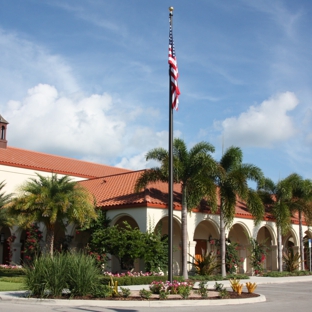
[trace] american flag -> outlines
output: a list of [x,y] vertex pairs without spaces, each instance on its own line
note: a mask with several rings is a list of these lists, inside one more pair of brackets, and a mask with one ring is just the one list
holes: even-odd
[[179,77],[178,70],[177,62],[176,58],[174,44],[171,24],[170,23],[169,38],[169,51],[168,60],[170,71],[170,90],[172,106],[172,109],[178,110],[178,105],[179,101],[178,100],[178,96],[180,95],[180,91],[178,85],[178,75]]

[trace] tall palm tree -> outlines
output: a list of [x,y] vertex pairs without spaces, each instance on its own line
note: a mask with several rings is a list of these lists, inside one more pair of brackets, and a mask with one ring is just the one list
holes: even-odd
[[230,227],[235,215],[235,209],[238,198],[245,201],[251,213],[254,217],[256,223],[263,219],[264,213],[264,207],[260,198],[255,191],[248,186],[248,181],[256,181],[259,185],[263,180],[263,175],[261,169],[251,164],[242,164],[243,154],[239,147],[230,147],[225,152],[220,160],[218,173],[215,178],[220,200],[220,233],[221,255],[221,273],[223,277],[226,276],[226,270],[225,255],[226,251],[225,242],[226,241],[225,232],[226,227]]
[[9,211],[10,215],[16,217],[17,224],[22,227],[26,228],[35,222],[40,222],[44,224],[47,230],[46,243],[46,251],[53,255],[54,237],[56,225],[60,225],[64,229],[67,223],[74,223],[81,227],[97,217],[95,209],[94,201],[89,192],[76,182],[71,180],[67,175],[59,178],[55,173],[50,177],[45,177],[37,174],[37,179],[32,178],[20,187],[18,196],[13,199],[9,206]]
[[[215,186],[212,179],[207,179],[207,172],[215,170],[216,164],[210,154],[215,149],[212,145],[206,142],[201,142],[196,144],[188,151],[185,142],[177,137],[173,143],[173,178],[175,183],[181,183],[182,199],[181,222],[182,250],[182,274],[185,279],[188,279],[187,264],[187,213],[189,208],[193,208],[200,203],[201,199],[206,196],[211,204],[212,209],[216,207],[216,199]],[[144,171],[137,181],[135,187],[135,191],[137,192],[146,187],[148,183],[157,181],[168,182],[169,169],[168,168],[168,162],[169,156],[168,151],[162,148],[155,148],[147,153],[146,158],[148,160],[152,159],[160,162],[160,166]]]
[[3,181],[1,182],[0,183],[0,228],[1,226],[10,225],[8,226],[12,225],[8,217],[8,215],[5,206],[10,200],[12,196],[12,194],[5,194],[5,192],[3,192],[3,188],[5,187],[5,182]]
[[287,180],[282,180],[275,184],[270,178],[266,178],[263,183],[258,189],[258,193],[262,199],[265,206],[269,207],[270,211],[272,215],[275,220],[277,229],[277,237],[278,259],[278,269],[281,273],[283,269],[282,266],[283,261],[282,252],[282,234],[286,234],[289,230],[291,223],[290,216],[291,218],[290,212],[289,201],[291,197],[291,187]]
[[304,179],[299,175],[295,173],[289,175],[285,180],[289,183],[292,189],[290,204],[290,209],[294,212],[298,212],[299,226],[300,253],[301,259],[301,270],[304,270],[304,247],[303,238],[302,221],[303,217],[308,226],[312,224],[312,181],[309,179]]

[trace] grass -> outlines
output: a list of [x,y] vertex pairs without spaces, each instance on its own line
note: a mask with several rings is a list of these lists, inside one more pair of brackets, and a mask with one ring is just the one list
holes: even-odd
[[18,276],[14,277],[0,277],[0,291],[14,291],[25,290],[26,288],[24,281],[25,281],[25,277],[23,276]]

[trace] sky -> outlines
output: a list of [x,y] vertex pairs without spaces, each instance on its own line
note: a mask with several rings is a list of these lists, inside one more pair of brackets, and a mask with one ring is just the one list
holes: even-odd
[[312,179],[312,18],[312,1],[308,0],[221,0],[169,0],[146,1],[137,0],[0,0],[0,113],[9,123],[7,138],[9,146],[64,156],[136,170],[156,166],[155,162],[145,160],[146,152],[157,147],[168,148],[169,103],[168,48],[169,37],[168,7],[173,6],[173,34],[179,71],[179,110],[174,112],[174,136],[182,138],[189,148],[201,141],[210,142],[215,148],[214,158],[218,161],[229,146],[238,146],[242,149],[245,162],[261,167],[265,176],[276,182],[295,172],[306,178]]

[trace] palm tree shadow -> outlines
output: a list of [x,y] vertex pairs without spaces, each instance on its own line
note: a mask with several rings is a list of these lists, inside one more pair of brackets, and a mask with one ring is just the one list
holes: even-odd
[[[153,188],[147,188],[143,191],[136,193],[126,194],[112,197],[104,199],[98,202],[99,205],[103,204],[107,205],[110,201],[114,205],[121,205],[141,203],[142,204],[146,203],[146,204],[150,203],[166,205],[168,204],[168,193],[152,187]],[[175,205],[179,205],[182,201],[182,197],[181,193],[177,192],[173,192],[173,200]]]

